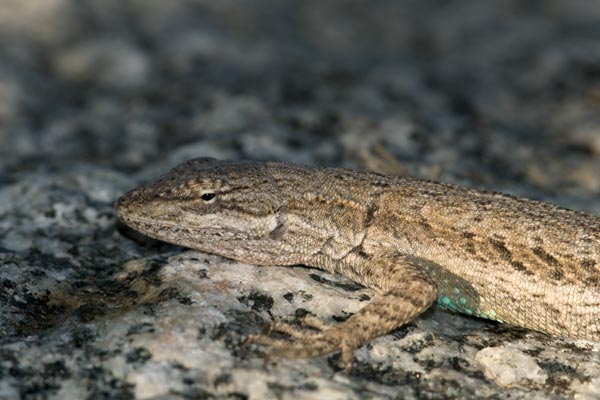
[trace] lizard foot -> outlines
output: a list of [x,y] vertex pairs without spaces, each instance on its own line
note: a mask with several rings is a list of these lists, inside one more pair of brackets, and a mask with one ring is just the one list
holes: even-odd
[[[410,321],[429,307],[436,297],[437,287],[435,283],[416,261],[401,254],[385,253],[369,259],[371,264],[376,265],[364,269],[365,280],[376,279],[380,284],[382,293],[376,296],[371,302],[344,321],[330,326],[326,325],[314,317],[305,317],[301,330],[282,322],[275,322],[267,334],[249,336],[245,342],[268,346],[267,357],[272,356],[288,358],[302,358],[315,357],[340,351],[346,372],[350,372],[354,351],[370,340],[386,334],[392,330]],[[270,335],[274,332],[282,333],[289,338],[275,338]],[[375,278],[369,275],[376,272],[380,275]]]
[[[315,357],[339,351],[342,353],[342,359],[347,373],[351,372],[352,359],[354,351],[360,346],[360,341],[357,341],[355,336],[350,332],[345,332],[334,327],[330,327],[313,317],[303,319],[303,326],[318,330],[315,332],[307,331],[303,329],[298,329],[284,322],[275,322],[271,327],[268,334],[262,335],[251,335],[246,339],[245,343],[255,343],[269,347],[269,349],[266,356],[268,360],[271,356],[295,359]],[[274,338],[269,335],[273,332],[283,333],[291,338],[285,339]]]

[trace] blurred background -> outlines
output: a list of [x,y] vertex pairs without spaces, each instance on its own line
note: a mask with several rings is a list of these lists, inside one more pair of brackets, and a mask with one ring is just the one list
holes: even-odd
[[0,9],[0,175],[9,180],[11,172],[64,167],[83,162],[130,172],[161,162],[171,164],[193,156],[287,160],[318,165],[359,167],[365,151],[381,145],[401,161],[407,173],[483,185],[505,186],[522,180],[546,192],[600,193],[600,5],[594,1],[385,1],[318,1],[86,0],[3,0]]

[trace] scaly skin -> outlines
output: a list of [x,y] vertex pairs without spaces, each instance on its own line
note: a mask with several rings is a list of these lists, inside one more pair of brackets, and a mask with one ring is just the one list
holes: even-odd
[[149,236],[172,243],[258,265],[307,265],[344,275],[361,284],[376,290],[378,294],[368,305],[344,322],[329,327],[309,319],[307,325],[319,328],[319,332],[299,331],[279,321],[272,329],[290,335],[290,340],[253,335],[249,340],[270,346],[272,354],[291,358],[310,357],[340,351],[349,369],[355,348],[414,319],[435,301],[442,307],[563,337],[600,340],[600,218],[536,201],[421,180],[336,169],[315,169],[291,164],[271,162],[231,162],[200,158],[183,163],[155,182],[133,189],[118,200],[117,209],[120,219],[133,228]]

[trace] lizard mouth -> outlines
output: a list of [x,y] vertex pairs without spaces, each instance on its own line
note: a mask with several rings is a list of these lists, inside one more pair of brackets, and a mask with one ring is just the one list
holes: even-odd
[[127,215],[119,215],[119,219],[129,227],[146,235],[154,238],[176,244],[185,245],[189,247],[194,247],[187,244],[186,238],[190,238],[191,243],[197,242],[202,238],[232,238],[236,238],[240,237],[240,232],[225,228],[201,227],[198,228],[186,227],[176,223],[158,219],[134,217]]
[[133,217],[129,215],[124,214],[117,211],[118,218],[123,222],[129,226],[134,227],[149,226],[172,227],[178,227],[178,224],[171,222],[162,221],[159,219],[146,218],[138,217]]

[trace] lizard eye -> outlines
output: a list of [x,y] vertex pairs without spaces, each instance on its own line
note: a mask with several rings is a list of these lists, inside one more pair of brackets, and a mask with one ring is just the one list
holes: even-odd
[[200,197],[203,201],[208,202],[212,201],[215,197],[216,196],[215,193],[209,192],[205,193],[203,193]]

